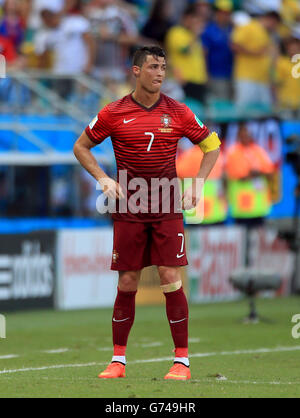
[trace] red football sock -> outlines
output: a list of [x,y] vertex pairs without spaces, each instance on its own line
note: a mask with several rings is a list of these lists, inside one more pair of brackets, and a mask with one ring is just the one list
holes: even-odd
[[172,292],[164,293],[166,300],[166,311],[169,322],[174,343],[175,347],[175,357],[188,357],[188,316],[189,316],[187,300],[182,287],[176,291]]
[[113,316],[112,320],[113,340],[114,348],[115,352],[114,355],[125,355],[125,352],[129,333],[133,324],[135,315],[135,301],[136,291],[127,292],[121,291],[118,287],[118,291],[114,306]]

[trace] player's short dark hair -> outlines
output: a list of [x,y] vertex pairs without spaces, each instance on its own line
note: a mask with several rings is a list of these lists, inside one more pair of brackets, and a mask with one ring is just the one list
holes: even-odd
[[137,49],[133,57],[133,65],[135,66],[142,67],[143,64],[146,60],[147,56],[152,56],[155,58],[162,57],[166,59],[166,54],[164,50],[161,47],[157,46],[145,46]]

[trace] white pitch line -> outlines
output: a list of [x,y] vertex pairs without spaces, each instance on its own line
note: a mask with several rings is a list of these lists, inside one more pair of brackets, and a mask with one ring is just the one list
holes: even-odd
[[107,363],[92,363],[77,364],[59,365],[47,366],[35,368],[27,368],[11,370],[6,370],[0,371],[0,374],[6,374],[22,372],[35,371],[40,371],[53,369],[72,368],[89,367],[101,365],[106,365]]
[[[219,352],[201,353],[196,353],[188,355],[190,358],[194,358],[216,356],[237,355],[246,354],[269,353],[283,352],[296,351],[300,350],[300,346],[289,346],[291,347],[286,347],[264,348],[244,350],[226,351]],[[35,368],[27,368],[11,370],[4,370],[0,371],[0,374],[6,374],[23,372],[34,371],[40,371],[54,369],[72,368],[87,367],[106,365],[107,363],[103,363],[92,362],[94,363],[72,364],[56,365],[50,366],[46,366]],[[170,356],[168,357],[157,358],[149,359],[143,359],[132,361],[131,360],[130,364],[137,364],[157,362],[169,361],[175,358]]]
[[10,359],[17,358],[20,356],[18,355],[10,354],[12,355],[6,355],[0,356],[0,360]]
[[164,344],[161,342],[154,342],[150,343],[146,343],[140,344],[136,344],[136,347],[146,348],[157,347],[161,346]]
[[[134,347],[147,348],[158,347],[163,345],[163,343],[161,342],[153,342],[151,343],[145,343],[139,344],[141,343],[134,344]],[[98,351],[113,351],[113,347],[111,346],[107,347],[101,347],[96,350]]]
[[[231,380],[221,380],[215,379],[217,383],[218,382],[222,382],[236,384],[242,384],[265,385],[300,385],[300,382],[288,382],[274,381],[268,382],[260,381],[262,382],[256,381],[251,381],[243,380],[239,381]],[[212,383],[212,380],[206,379],[200,380],[202,379],[191,379],[192,382],[196,382],[203,383],[207,382],[208,383]]]
[[252,349],[244,350],[226,351],[218,352],[198,353],[190,354],[189,357],[200,357],[221,356],[231,355],[250,354],[270,353],[281,352],[296,351],[300,350],[300,346],[294,346],[292,347],[286,347],[266,348]]
[[[278,352],[295,351],[300,350],[300,346],[295,346],[293,347],[278,347],[271,349],[265,348],[244,350],[228,351],[217,352],[199,353],[195,353],[189,354],[190,359],[191,358],[197,358],[202,357],[219,356],[233,355],[248,354],[269,353]],[[165,357],[161,358],[153,359],[137,360],[129,363],[131,364],[142,363],[157,362],[164,361],[168,361],[173,359],[173,357]]]
[[70,349],[66,348],[61,348],[57,349],[47,350],[42,351],[43,353],[52,354],[57,354],[64,353],[70,351]]
[[[264,381],[258,382],[260,381],[249,381],[243,380],[239,381],[233,380],[221,380],[215,379],[216,383],[221,382],[236,384],[240,384],[267,385],[300,385],[300,381],[296,382],[269,381],[269,382]],[[66,381],[66,378],[62,377],[56,377],[42,376],[41,379],[49,381]],[[204,383],[213,383],[214,381],[215,380],[209,379],[193,379],[192,377],[191,382]],[[73,380],[80,381],[91,381],[89,382],[95,381],[95,377],[77,377]],[[145,379],[140,379],[136,378],[136,382],[144,380]]]

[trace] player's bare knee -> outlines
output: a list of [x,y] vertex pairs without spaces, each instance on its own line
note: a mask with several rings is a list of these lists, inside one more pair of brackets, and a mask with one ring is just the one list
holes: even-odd
[[138,285],[140,276],[140,273],[135,271],[131,271],[127,272],[120,272],[119,275],[119,282],[118,286],[121,291],[133,291],[137,290]]
[[174,283],[175,283],[181,280],[181,278],[179,270],[177,268],[167,267],[159,267],[159,269],[160,281],[162,286],[167,285]]

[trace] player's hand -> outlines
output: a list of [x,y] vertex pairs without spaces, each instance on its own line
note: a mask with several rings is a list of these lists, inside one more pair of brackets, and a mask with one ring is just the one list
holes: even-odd
[[202,196],[203,184],[197,183],[193,181],[192,185],[186,189],[182,197],[182,209],[185,210],[189,210],[195,208],[198,204]]
[[121,199],[125,197],[121,187],[119,183],[109,177],[103,177],[98,180],[98,181],[103,192],[108,198],[115,199]]

